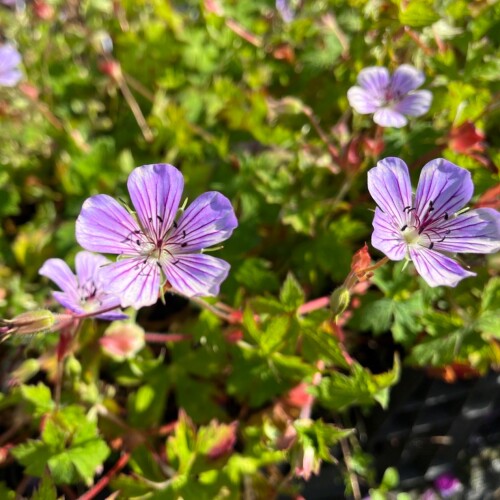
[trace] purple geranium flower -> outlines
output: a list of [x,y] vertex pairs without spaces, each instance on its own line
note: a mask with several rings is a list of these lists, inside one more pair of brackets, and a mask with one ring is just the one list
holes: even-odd
[[15,47],[10,44],[5,44],[0,46],[0,85],[9,87],[13,87],[19,82],[22,77],[22,73],[18,68],[21,62],[21,56]]
[[436,159],[429,162],[422,170],[416,193],[412,195],[410,179],[407,165],[401,159],[392,157],[380,161],[368,173],[368,190],[377,204],[373,225],[372,245],[392,260],[398,261],[406,258],[412,260],[418,272],[430,286],[448,285],[455,286],[460,280],[476,274],[462,268],[459,264],[444,253],[492,253],[500,249],[500,215],[496,210],[488,208],[475,209],[465,213],[459,212],[471,198],[473,193],[473,186],[469,172],[444,159]]
[[155,303],[159,295],[162,272],[174,290],[186,296],[213,296],[218,294],[220,285],[227,276],[230,266],[223,260],[204,254],[202,250],[226,240],[237,226],[237,221],[232,207],[228,199],[218,192],[208,192],[201,195],[176,219],[184,183],[182,175],[175,167],[165,164],[154,164],[135,168],[128,178],[128,189],[136,213],[136,217],[108,195],[94,196],[85,201],[76,223],[76,236],[79,243],[88,250],[121,255],[117,262],[103,268],[103,275],[111,291],[121,297],[121,305],[138,308]]
[[391,78],[386,67],[369,67],[362,70],[359,74],[357,80],[359,86],[350,87],[347,94],[350,105],[360,114],[374,114],[374,122],[381,126],[401,128],[407,124],[407,118],[403,115],[416,116],[421,116],[429,110],[432,100],[432,93],[426,90],[414,90],[422,85],[425,79],[424,74],[412,66],[404,64],[398,67]]
[[[102,275],[103,266],[110,264],[109,260],[103,256],[84,251],[77,253],[75,260],[76,276],[64,261],[56,258],[48,259],[38,272],[53,281],[63,291],[54,291],[53,296],[61,305],[78,314],[85,314],[101,310],[107,310],[114,307],[118,308],[120,304],[119,298],[108,293]],[[98,318],[110,321],[127,318],[127,316],[117,310],[104,313],[95,316]]]

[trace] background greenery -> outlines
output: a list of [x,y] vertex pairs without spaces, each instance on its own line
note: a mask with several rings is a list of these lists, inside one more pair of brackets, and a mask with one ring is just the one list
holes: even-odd
[[[370,240],[373,203],[366,189],[366,172],[380,157],[399,156],[409,164],[415,182],[424,163],[441,155],[471,171],[476,187],[473,205],[498,207],[500,27],[500,4],[481,0],[409,1],[369,0],[289,1],[295,19],[287,23],[271,1],[57,0],[28,2],[25,8],[0,7],[0,36],[18,46],[23,58],[24,81],[14,88],[0,88],[0,315],[5,318],[44,306],[58,310],[37,270],[48,257],[61,257],[71,264],[78,249],[73,226],[85,198],[98,192],[126,198],[126,178],[134,166],[166,161],[183,170],[189,200],[210,188],[229,196],[238,214],[239,227],[218,255],[231,263],[232,270],[219,299],[242,313],[231,324],[205,309],[175,297],[139,312],[135,321],[148,332],[191,334],[190,341],[149,344],[129,359],[114,359],[98,346],[106,325],[87,321],[66,352],[60,409],[55,403],[58,333],[10,339],[1,345],[1,485],[2,499],[23,495],[45,499],[82,494],[107,477],[107,491],[119,491],[120,497],[175,498],[272,498],[280,494],[298,495],[301,485],[295,478],[322,461],[332,461],[331,448],[342,440],[339,469],[345,473],[347,492],[378,486],[349,410],[388,404],[390,387],[398,381],[400,363],[434,370],[452,379],[464,371],[477,375],[499,365],[498,324],[500,285],[498,256],[466,258],[478,276],[464,281],[455,289],[430,289],[413,271],[391,263],[377,271],[370,284],[359,285],[350,307],[335,325],[327,308],[302,315],[304,303],[330,294],[349,274],[352,255]],[[392,70],[404,62],[422,69],[434,98],[430,112],[402,129],[377,129],[369,116],[352,115],[345,95],[363,67],[383,64]],[[314,399],[314,410],[307,412],[307,396],[302,382]],[[388,479],[381,491],[398,483]]]

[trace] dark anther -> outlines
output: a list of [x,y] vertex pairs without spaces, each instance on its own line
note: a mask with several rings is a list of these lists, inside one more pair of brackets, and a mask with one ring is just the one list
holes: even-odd
[[449,219],[448,213],[445,212],[444,215],[444,219],[447,220]]
[[156,262],[157,266],[161,268],[161,264],[157,261]]
[[182,233],[184,239],[185,237],[186,239],[186,232],[184,229]]
[[157,214],[157,219],[161,222],[159,223],[163,223],[163,218],[158,215]]
[[430,200],[429,202],[429,206],[432,207],[433,207],[434,203],[434,201]]
[[179,262],[179,260],[177,260],[173,262],[173,265],[177,265]]
[[140,246],[141,244],[141,242],[138,238],[136,241],[136,244]]
[[408,226],[409,225],[404,225],[401,229],[401,231],[404,231]]
[[141,230],[134,230],[133,233],[136,234],[141,234]]
[[405,206],[403,210],[403,212],[405,212],[411,208],[411,206]]
[[185,242],[181,244],[181,247],[186,247],[188,243],[186,242]]
[[152,222],[152,218],[150,217],[149,216],[148,220],[151,224]]
[[429,246],[429,249],[432,249],[434,245],[434,242],[431,242]]
[[421,227],[418,231],[419,236],[421,233],[422,235],[423,230],[424,232],[424,227]]

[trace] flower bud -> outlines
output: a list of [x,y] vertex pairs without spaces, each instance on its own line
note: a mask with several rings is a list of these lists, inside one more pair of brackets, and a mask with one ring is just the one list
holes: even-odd
[[104,352],[113,358],[119,361],[133,357],[144,345],[144,330],[136,325],[131,323],[116,322],[107,328],[104,335],[99,341]]
[[73,319],[71,315],[63,314],[54,314],[47,310],[38,310],[23,313],[10,320],[0,320],[0,325],[2,328],[2,333],[9,335],[15,334],[20,335],[43,333],[47,333],[57,331]]
[[349,305],[350,301],[350,293],[348,289],[343,285],[334,290],[334,291],[330,297],[330,305],[335,321],[338,321],[339,317],[343,314]]

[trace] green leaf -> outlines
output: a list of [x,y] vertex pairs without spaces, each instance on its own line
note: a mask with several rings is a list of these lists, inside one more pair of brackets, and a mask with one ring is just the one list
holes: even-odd
[[413,0],[406,4],[402,2],[403,10],[400,11],[399,16],[400,22],[404,25],[412,27],[423,27],[428,26],[439,20],[440,18],[439,14],[435,11],[434,2],[427,0]]
[[23,400],[29,403],[31,411],[36,419],[53,410],[54,406],[54,402],[52,400],[50,389],[42,383],[40,381],[36,386],[32,385],[21,385],[20,390]]
[[13,449],[12,453],[21,464],[25,466],[26,473],[42,478],[47,464],[56,484],[75,484],[82,481],[87,485],[92,483],[96,468],[102,464],[109,454],[109,449],[105,442],[99,438],[96,422],[88,419],[82,408],[77,406],[69,406],[48,417],[40,440],[29,440]]
[[304,293],[300,285],[295,278],[291,273],[289,273],[280,291],[280,300],[283,305],[287,311],[292,312],[296,311],[304,302]]
[[388,372],[375,375],[355,362],[351,367],[351,374],[347,375],[336,372],[327,377],[323,377],[319,385],[311,388],[311,392],[317,396],[320,403],[327,407],[338,411],[342,411],[353,405],[371,406],[376,400],[383,408],[387,407],[389,395],[389,388],[398,381],[400,372],[400,364],[398,358],[395,357],[393,369]]

